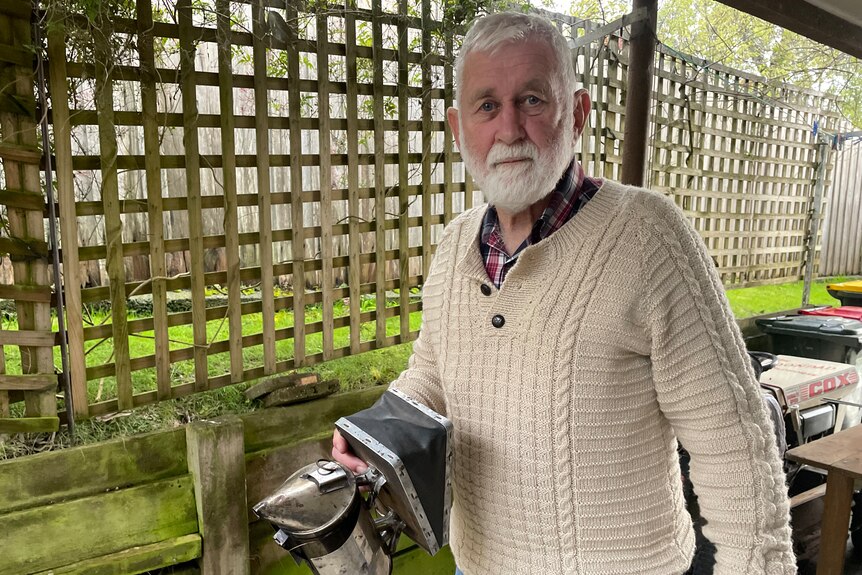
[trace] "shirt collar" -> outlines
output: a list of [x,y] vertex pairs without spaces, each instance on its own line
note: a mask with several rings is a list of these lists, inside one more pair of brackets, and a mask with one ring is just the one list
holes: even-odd
[[[546,238],[559,229],[568,219],[577,202],[585,177],[583,169],[579,163],[573,159],[551,193],[551,199],[540,217],[533,225],[531,236],[525,242],[515,253],[527,246]],[[483,222],[480,241],[484,244],[493,244],[492,236],[499,237],[499,219],[496,208],[492,205],[487,209]]]

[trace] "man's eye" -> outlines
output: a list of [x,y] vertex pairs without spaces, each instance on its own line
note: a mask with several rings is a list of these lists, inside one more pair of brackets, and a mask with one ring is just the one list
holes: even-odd
[[484,112],[492,112],[495,108],[494,104],[490,102],[485,102],[480,105],[480,110]]
[[529,106],[534,106],[538,105],[542,103],[542,100],[538,97],[534,95],[530,95],[525,99],[525,103]]

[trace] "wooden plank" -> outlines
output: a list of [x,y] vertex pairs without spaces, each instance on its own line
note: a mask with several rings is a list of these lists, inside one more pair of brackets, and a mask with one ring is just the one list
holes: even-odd
[[37,238],[3,237],[0,240],[0,253],[8,254],[13,261],[45,260],[48,256],[48,243],[42,239]]
[[[262,82],[255,82],[255,126],[257,162],[258,202],[258,219],[260,234],[258,249],[260,265],[261,299],[262,303],[263,361],[265,374],[274,374],[276,369],[275,325],[274,292],[272,214],[271,183],[269,155],[269,100],[267,86]],[[253,6],[253,56],[255,77],[264,79],[267,75],[267,49],[263,39],[266,31],[265,18],[265,0],[256,0]]]
[[[399,285],[399,301],[401,310],[406,310],[409,304],[409,235],[410,227],[407,221],[410,204],[410,198],[407,190],[410,178],[409,166],[406,154],[400,154],[398,163],[399,201],[398,215],[399,225],[398,241]],[[409,101],[406,89],[410,82],[408,62],[409,46],[409,34],[407,25],[399,22],[398,31],[398,119],[399,123],[398,138],[398,150],[408,151],[409,147],[409,133],[406,125],[409,117]],[[402,312],[399,316],[400,329],[399,333],[402,338],[406,338],[409,331],[409,315]],[[398,0],[398,13],[402,16],[408,16],[408,0]]]
[[[374,171],[375,205],[375,299],[377,312],[382,312],[386,306],[386,293],[385,288],[387,260],[385,256],[386,235],[385,230],[387,194],[385,172],[385,132],[379,121],[374,128],[374,152],[375,164]],[[372,21],[373,55],[373,83],[374,87],[373,112],[375,118],[384,118],[383,85],[383,57],[382,53],[384,44],[382,22],[382,0],[372,0],[372,9],[374,17]],[[377,346],[381,346],[386,337],[386,326],[383,314],[379,313],[375,323],[375,341]]]
[[183,133],[183,144],[186,155],[186,177],[188,193],[188,225],[191,261],[190,271],[192,302],[195,377],[195,390],[200,391],[207,389],[208,372],[207,353],[207,333],[204,270],[203,230],[201,193],[200,159],[197,120],[197,101],[195,59],[195,51],[196,33],[193,27],[191,0],[178,0],[177,4],[180,32],[182,109],[184,114]]
[[[69,123],[68,84],[66,77],[65,46],[66,40],[62,17],[49,11],[49,21],[53,22],[48,28],[48,52],[49,60],[48,71],[52,105],[55,159],[54,164],[59,205],[58,213],[60,233],[62,238],[78,238],[78,219],[75,212],[76,199],[72,164],[71,127]],[[88,417],[88,403],[83,331],[83,322],[81,294],[81,276],[80,261],[77,249],[62,249],[63,282],[69,362],[69,375],[72,399],[72,411],[75,419]],[[71,246],[77,247],[77,242],[70,242]]]
[[41,193],[37,193],[25,190],[5,189],[0,189],[0,204],[16,208],[31,210],[43,210],[45,207],[45,200]]
[[291,226],[293,233],[291,244],[292,279],[294,305],[294,366],[299,367],[305,364],[306,349],[305,324],[305,289],[306,283],[305,264],[306,252],[303,238],[304,224],[304,212],[302,194],[303,183],[302,164],[301,105],[299,52],[296,46],[298,40],[295,23],[299,21],[296,4],[298,0],[290,0],[285,3],[288,26],[288,40],[286,48],[288,59],[288,77],[291,81],[288,93],[290,166],[291,214]]
[[790,505],[791,509],[820,498],[824,496],[826,492],[826,483],[823,484],[798,494],[790,498]]
[[283,376],[272,378],[251,387],[244,392],[244,394],[248,400],[253,400],[261,397],[278,389],[289,387],[308,385],[319,382],[319,376],[315,373],[294,373]]
[[148,572],[155,569],[172,566],[199,558],[201,554],[202,542],[199,534],[191,534],[148,545],[135,547],[100,557],[86,560],[40,572],[35,575],[134,575]]
[[0,14],[29,21],[32,10],[30,3],[20,0],[6,0],[0,4]]
[[10,299],[18,301],[49,303],[53,302],[53,292],[50,286],[37,286],[12,284],[10,285],[4,284],[0,286],[0,299]]
[[58,383],[58,376],[55,374],[42,374],[6,375],[0,374],[0,390],[5,390],[52,391],[56,391]]
[[[10,396],[8,392],[4,390],[0,390],[0,418],[9,418],[10,414]],[[5,351],[2,345],[0,345],[0,374],[6,374],[6,366]],[[0,434],[0,444],[9,436],[4,434]]]
[[820,538],[820,547],[817,564],[817,575],[843,575],[843,570],[851,511],[854,481],[853,477],[837,471],[830,471],[827,476],[827,484]]
[[316,13],[317,27],[317,38],[318,114],[320,129],[318,133],[318,142],[320,154],[320,223],[322,231],[321,238],[320,256],[323,266],[321,288],[323,295],[322,315],[323,319],[323,360],[331,359],[334,346],[333,303],[332,290],[334,286],[334,276],[332,262],[333,255],[332,218],[332,202],[331,127],[329,105],[330,82],[329,77],[329,36],[327,12],[322,10]]
[[224,210],[225,256],[227,265],[228,311],[228,323],[230,347],[230,373],[234,382],[241,382],[243,366],[241,299],[239,247],[238,242],[239,227],[237,199],[235,126],[232,75],[231,30],[231,7],[230,0],[216,0],[218,69],[220,78],[219,89],[219,102],[221,113],[221,142],[223,162],[222,171],[222,186],[224,198]]
[[334,423],[338,418],[355,413],[372,405],[386,389],[382,386],[359,391],[334,395],[316,403],[314,409],[301,405],[257,411],[241,416],[244,426],[245,452],[249,453],[297,441],[313,435],[332,431]]
[[243,423],[237,416],[230,416],[214,421],[195,421],[186,428],[189,467],[194,480],[194,488],[199,530],[203,538],[203,550],[200,566],[203,575],[241,575],[249,573],[249,543],[247,515],[245,462],[243,444]]
[[108,71],[114,57],[108,39],[112,34],[108,16],[101,13],[96,23],[102,33],[94,35],[96,70],[96,106],[99,122],[98,126],[101,161],[101,195],[105,211],[104,221],[107,250],[106,266],[109,280],[114,361],[116,365],[116,385],[120,410],[130,409],[133,405],[132,400],[133,391],[129,363],[130,356],[127,325],[127,311],[124,285],[126,280],[124,260],[121,215],[119,207],[119,185],[116,159],[118,152],[116,129],[113,119],[114,96],[112,83],[108,78]]
[[58,451],[46,452],[24,458],[7,460],[0,462],[0,515],[16,511],[112,491],[120,487],[133,486],[187,474],[185,432],[181,429],[161,431]]
[[[453,183],[453,134],[448,121],[444,122],[443,161],[443,179],[444,183],[443,198],[443,208],[444,224],[448,225],[453,217],[453,194],[455,190]],[[453,66],[454,58],[453,35],[445,33],[444,48],[447,62],[444,66],[444,107],[445,111],[454,106],[454,91]]]
[[157,397],[162,400],[171,398],[171,370],[169,351],[167,316],[166,269],[164,239],[165,235],[163,217],[164,211],[162,194],[160,156],[160,138],[158,124],[157,96],[153,28],[153,12],[151,0],[137,0],[138,46],[141,69],[141,96],[145,162],[149,243],[149,260],[152,283],[154,333]]
[[339,391],[340,385],[337,380],[328,380],[323,382],[278,389],[268,394],[262,398],[262,405],[267,408],[295,404],[317,399],[331,395]]
[[21,47],[0,43],[0,62],[23,67],[32,67],[34,56],[33,52]]
[[194,533],[198,530],[192,481],[189,475],[140,486],[7,514],[0,516],[0,529],[4,534],[4,560],[0,568],[0,575],[37,572],[68,564],[70,557],[85,560]]
[[862,462],[858,457],[862,443],[862,426],[857,426],[789,450],[786,455],[791,460],[811,465],[815,467],[829,471],[837,469],[853,477],[862,478]]
[[0,345],[17,345],[25,347],[53,347],[55,340],[55,336],[54,332],[48,331],[26,330],[4,330],[0,329]]
[[[431,262],[433,249],[431,242],[432,195],[430,189],[432,170],[432,160],[431,155],[432,139],[431,118],[432,102],[431,98],[432,80],[431,66],[426,56],[432,53],[431,4],[430,0],[422,0],[422,22],[421,35],[423,59],[421,65],[422,97],[422,152],[423,156],[421,170],[422,185],[423,191],[421,195],[422,221],[422,284],[427,280]],[[409,330],[409,316],[408,318],[408,332]]]
[[10,418],[4,418],[0,419],[0,434],[35,433],[49,433],[59,431],[59,418],[56,416],[34,416],[32,417]]
[[350,328],[349,334],[351,354],[359,353],[361,342],[361,300],[360,285],[362,281],[360,263],[361,246],[359,232],[360,209],[359,188],[359,165],[358,98],[357,75],[355,0],[346,0],[343,14],[345,29],[347,87],[347,145],[348,159],[347,176],[348,198],[348,253],[349,259],[348,272]]
[[17,144],[3,141],[5,142],[0,142],[0,159],[9,161],[35,165],[40,164],[42,156],[41,150],[34,145]]

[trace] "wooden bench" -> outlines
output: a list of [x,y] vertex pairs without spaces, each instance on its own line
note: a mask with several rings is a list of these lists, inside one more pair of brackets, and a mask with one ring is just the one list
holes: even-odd
[[851,428],[790,450],[785,454],[788,459],[827,471],[827,479],[820,542],[820,551],[817,563],[817,575],[841,575],[843,571],[854,486],[856,480],[862,479],[862,425]]

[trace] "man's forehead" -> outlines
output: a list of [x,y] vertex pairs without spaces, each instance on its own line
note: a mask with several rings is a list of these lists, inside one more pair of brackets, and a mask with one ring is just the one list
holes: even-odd
[[547,44],[541,41],[518,41],[508,42],[488,50],[476,50],[467,55],[464,64],[462,89],[465,96],[472,98],[482,97],[502,91],[514,90],[519,91],[527,90],[550,91],[552,87],[553,61],[553,52]]

